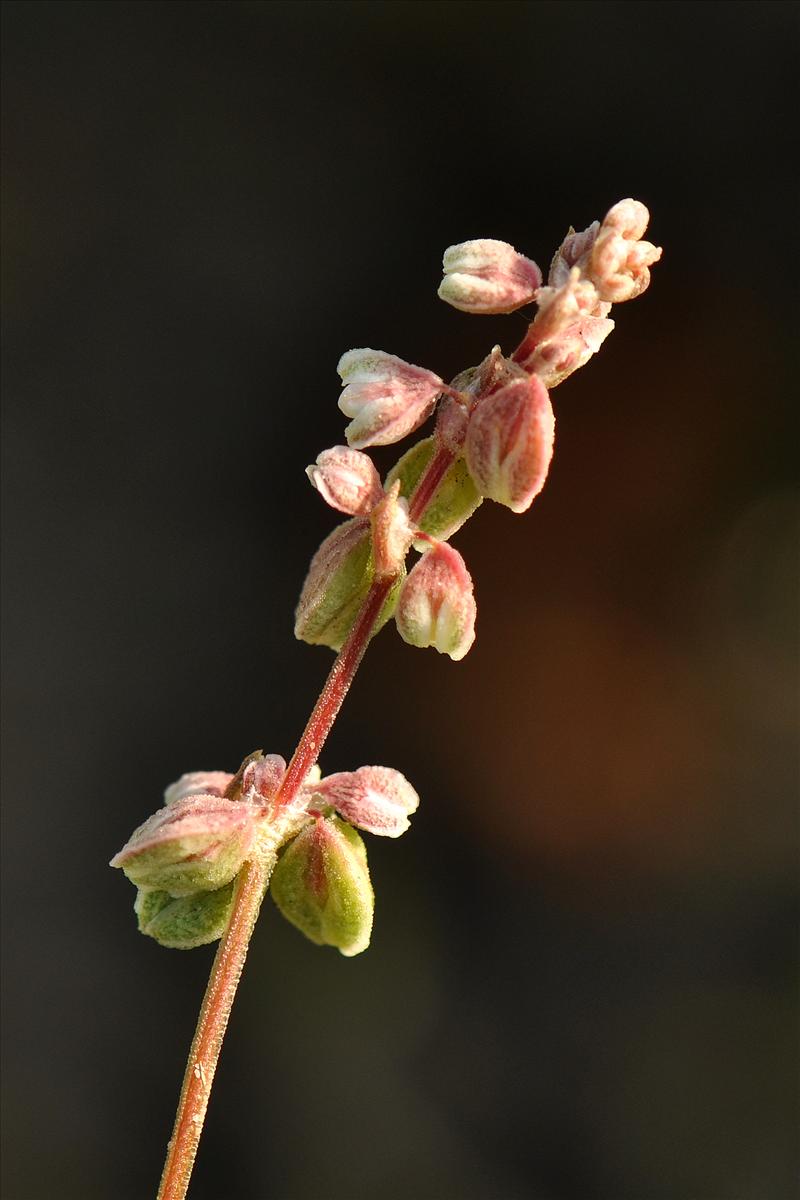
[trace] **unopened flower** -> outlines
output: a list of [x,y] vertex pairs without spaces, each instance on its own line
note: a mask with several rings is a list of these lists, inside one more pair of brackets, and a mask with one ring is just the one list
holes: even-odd
[[583,231],[577,232],[571,227],[563,242],[556,252],[550,266],[547,283],[550,288],[559,288],[568,281],[572,268],[577,266],[581,274],[585,273],[585,266],[600,228],[600,222],[596,220]]
[[437,397],[444,385],[440,376],[385,352],[364,348],[347,351],[340,360],[337,369],[345,386],[339,400],[339,407],[344,414],[353,419],[345,429],[348,445],[358,449],[397,442],[418,427],[431,414]]
[[295,616],[295,637],[312,644],[324,644],[338,651],[349,632],[356,614],[371,585],[370,561],[371,553],[370,524],[368,518],[354,518],[337,527],[322,543],[312,559],[299,599]]
[[462,556],[449,544],[428,538],[429,547],[411,570],[400,591],[395,618],[399,634],[409,644],[421,647],[431,646],[457,661],[464,657],[474,642],[476,610],[472,581]]
[[238,872],[252,846],[257,814],[253,806],[210,795],[191,795],[165,805],[138,828],[123,848],[111,861],[111,866],[120,868],[137,887],[161,890],[173,897],[189,896],[201,891],[216,890],[231,881]]
[[444,277],[438,291],[439,297],[461,311],[480,314],[509,313],[531,302],[542,280],[541,273],[536,263],[520,254],[508,243],[491,239],[477,239],[449,247],[443,255]]
[[279,754],[264,754],[260,752],[247,761],[242,771],[241,786],[241,798],[243,802],[259,804],[269,801],[273,801],[276,797],[287,768],[286,760]]
[[524,512],[543,487],[553,452],[555,418],[546,389],[539,379],[534,375],[512,382],[478,403],[470,419],[465,451],[470,472],[478,488],[484,496],[503,504],[518,513]]
[[363,841],[352,827],[339,819],[319,816],[302,830],[284,849],[274,869],[270,883],[270,894],[283,915],[314,943],[337,947],[344,956],[352,956],[366,950],[370,939],[373,919],[374,899]]
[[164,793],[164,804],[172,804],[191,795],[210,795],[223,796],[230,782],[233,778],[232,774],[220,771],[199,771],[184,774],[175,782],[168,786]]
[[371,529],[371,556],[369,568],[371,578],[384,578],[401,573],[414,536],[408,518],[407,500],[400,496],[400,483],[394,483],[384,490],[377,472],[368,455],[348,447],[334,447],[318,455],[317,466],[306,469],[309,479],[328,503],[341,511],[359,513],[369,517]]
[[218,940],[226,930],[232,912],[234,883],[230,882],[217,890],[200,892],[186,897],[175,898],[165,891],[146,889],[139,890],[134,907],[140,932],[156,940],[160,945],[173,949],[192,949]]
[[579,267],[572,266],[565,281],[558,287],[549,286],[540,288],[537,294],[538,311],[532,326],[538,344],[560,335],[578,320],[591,315],[606,315],[611,305],[604,305],[592,281],[583,276]]
[[331,507],[350,515],[367,515],[384,495],[380,477],[371,459],[359,451],[346,446],[335,446],[320,453],[315,464],[307,468],[306,473],[312,484]]
[[555,337],[538,345],[526,362],[526,368],[540,379],[546,388],[551,389],[558,385],[573,372],[586,364],[614,328],[615,322],[607,317],[584,316],[565,328]]
[[327,777],[314,786],[313,791],[351,824],[372,834],[397,838],[409,828],[409,817],[419,806],[419,796],[407,779],[398,771],[380,766],[364,766],[353,772],[342,772]]
[[662,249],[641,239],[649,223],[649,211],[641,202],[629,198],[621,201],[612,208],[604,219],[591,250],[586,272],[596,287],[601,299],[610,303],[618,303],[637,297],[648,287],[650,279],[649,267],[661,258]]

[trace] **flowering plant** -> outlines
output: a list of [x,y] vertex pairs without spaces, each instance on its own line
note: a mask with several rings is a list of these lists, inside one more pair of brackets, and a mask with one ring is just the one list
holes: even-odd
[[[537,265],[504,242],[484,238],[452,246],[444,253],[440,298],[466,313],[509,313],[535,302],[535,313],[520,344],[508,357],[496,346],[481,363],[447,383],[436,374],[386,352],[363,348],[346,352],[338,364],[347,444],[324,450],[306,473],[326,503],[347,517],[322,543],[311,562],[296,610],[295,635],[338,654],[289,765],[280,755],[255,751],[235,771],[192,771],[167,788],[163,806],[137,829],[113,861],[138,888],[135,908],[140,930],[164,946],[185,949],[220,940],[193,1041],[159,1192],[159,1200],[182,1200],[187,1191],[222,1041],[256,919],[267,889],[283,915],[311,940],[352,956],[368,948],[372,929],[374,900],[364,844],[357,830],[395,838],[405,832],[420,800],[411,784],[396,770],[372,765],[323,777],[317,760],[372,636],[392,618],[405,642],[463,659],[475,640],[476,601],[470,572],[450,539],[486,498],[521,514],[529,508],[545,482],[554,447],[555,419],[549,393],[595,354],[614,327],[610,307],[643,293],[662,250],[642,239],[650,217],[643,203],[626,198],[579,234],[571,228],[552,260],[545,285]],[[365,449],[399,442],[435,414],[434,431],[407,450],[382,481]],[[408,571],[408,555],[420,555]]]

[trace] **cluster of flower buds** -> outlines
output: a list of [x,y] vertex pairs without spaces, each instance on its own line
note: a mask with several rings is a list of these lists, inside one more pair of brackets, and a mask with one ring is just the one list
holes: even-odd
[[[394,617],[401,636],[412,645],[430,646],[459,660],[474,642],[475,608],[472,580],[461,557],[447,541],[484,499],[494,500],[518,514],[527,510],[543,487],[553,453],[555,418],[548,392],[595,354],[615,323],[607,317],[612,304],[638,296],[649,284],[649,268],[662,252],[642,239],[650,215],[639,201],[624,199],[580,234],[571,229],[552,261],[546,287],[537,265],[504,242],[484,238],[447,248],[439,297],[469,313],[507,313],[536,300],[537,312],[524,339],[510,358],[495,348],[479,367],[463,372],[449,386],[436,374],[387,353],[366,348],[347,351],[337,366],[344,386],[338,405],[352,419],[345,432],[348,444],[323,451],[306,474],[327,503],[350,518],[325,540],[313,559],[297,606],[295,634],[308,642],[341,648],[373,583],[381,578],[394,582],[374,629]],[[395,464],[383,484],[365,448],[395,443],[420,426],[438,407],[435,434],[418,442]],[[423,556],[406,577],[406,557],[413,546]]]
[[[538,266],[506,243],[489,239],[467,241],[446,250],[440,297],[463,312],[486,314],[511,312],[535,301],[538,309],[520,345],[507,357],[496,346],[480,365],[462,372],[448,386],[440,376],[386,352],[363,348],[344,353],[338,365],[343,387],[338,405],[349,419],[345,444],[323,451],[306,474],[325,501],[348,518],[326,538],[313,557],[296,610],[295,636],[339,651],[353,628],[372,591],[379,611],[368,629],[372,634],[393,617],[404,641],[462,659],[475,641],[476,607],[472,580],[462,557],[448,541],[486,498],[519,513],[526,511],[544,486],[553,452],[555,419],[548,392],[589,360],[612,330],[611,306],[643,293],[661,250],[642,239],[650,216],[642,203],[626,198],[580,233],[571,228],[553,259],[545,287]],[[402,834],[419,798],[399,772],[373,766],[323,779],[315,767],[291,802],[282,805],[279,793],[287,766],[279,756],[257,753],[234,776],[219,772],[194,773],[168,788],[163,808],[143,824],[113,860],[139,888],[136,910],[141,929],[166,946],[189,947],[220,938],[229,918],[237,875],[250,856],[277,857],[270,890],[282,913],[315,942],[337,946],[345,954],[357,954],[370,940],[373,900],[364,846],[355,828],[390,837]],[[435,430],[407,450],[382,481],[365,448],[394,444],[416,430],[436,410]],[[421,557],[407,573],[406,558],[413,548]]]
[[373,766],[323,777],[317,765],[311,769],[293,803],[282,809],[275,804],[287,769],[282,756],[257,752],[246,760],[236,775],[218,771],[189,773],[166,789],[164,806],[139,827],[110,864],[121,869],[138,889],[135,907],[140,930],[166,947],[187,949],[217,940],[226,929],[233,901],[235,880],[245,861],[255,852],[279,855],[270,880],[270,892],[283,915],[315,942],[335,946],[345,955],[357,954],[369,944],[374,904],[364,844],[355,829],[395,838],[405,832],[420,800],[411,784],[396,770]]
[[614,205],[602,222],[595,221],[580,233],[571,228],[552,260],[546,287],[539,288],[536,298],[539,310],[517,358],[526,369],[538,375],[550,390],[587,362],[598,350],[615,325],[608,315],[612,304],[635,298],[648,287],[650,279],[649,267],[661,257],[661,249],[641,239],[649,222],[649,211],[640,201],[625,199]]

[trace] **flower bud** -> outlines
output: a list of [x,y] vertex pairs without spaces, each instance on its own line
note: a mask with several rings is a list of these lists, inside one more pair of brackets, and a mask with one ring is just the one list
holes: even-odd
[[374,897],[369,876],[365,846],[356,831],[338,818],[317,817],[284,848],[272,874],[270,892],[281,913],[314,943],[337,947],[345,956],[352,956],[366,949],[369,943],[373,919]]
[[415,790],[399,771],[379,766],[365,766],[353,772],[336,773],[321,780],[314,790],[348,822],[369,833],[396,838],[409,828],[408,816],[418,809],[419,797]]
[[537,344],[558,337],[578,320],[590,315],[605,315],[610,306],[602,304],[594,284],[582,276],[579,267],[573,266],[561,287],[542,287],[537,294],[538,311],[533,324]]
[[234,883],[232,881],[218,890],[201,892],[191,896],[175,898],[165,891],[143,889],[138,892],[134,907],[140,931],[167,948],[190,949],[218,940],[226,930],[232,912]]
[[558,289],[568,282],[572,268],[578,266],[581,272],[585,265],[600,228],[600,221],[595,221],[586,229],[577,233],[572,227],[556,252],[550,266],[547,283],[549,288]]
[[164,803],[169,805],[192,795],[214,795],[223,796],[233,777],[230,773],[218,771],[199,771],[184,774],[178,780],[167,787],[164,794]]
[[447,654],[456,661],[464,657],[474,642],[476,609],[471,578],[461,555],[448,544],[431,539],[433,543],[409,574],[401,589],[395,617],[399,633],[407,643],[421,647],[433,646],[438,652]]
[[[345,640],[374,577],[372,558],[370,521],[365,518],[354,518],[337,527],[324,541],[312,559],[296,610],[295,637],[311,644],[322,644],[338,651]],[[392,589],[376,625],[376,632],[392,615],[396,599],[396,589]]]
[[[458,457],[446,472],[419,521],[420,530],[442,540],[449,538],[472,514],[483,500],[468,471],[463,457]],[[435,437],[429,437],[417,443],[399,460],[386,477],[385,485],[388,490],[396,481],[400,482],[401,494],[407,498],[411,497],[435,450]]]
[[649,266],[661,259],[662,249],[640,240],[649,223],[649,212],[641,202],[629,198],[621,201],[612,208],[604,219],[588,260],[587,273],[592,280],[602,300],[612,303],[618,303],[637,297],[648,287],[650,279]]
[[408,508],[406,500],[399,497],[400,487],[399,482],[395,482],[371,514],[372,534],[372,549],[374,572],[376,578],[384,578],[399,574],[404,568],[405,559],[413,539],[413,532],[408,519]]
[[357,450],[343,446],[336,446],[319,454],[316,465],[309,466],[306,472],[312,484],[331,507],[350,515],[367,515],[382,497],[383,491],[377,470],[369,457]]
[[345,386],[339,400],[339,409],[353,419],[345,431],[348,444],[357,449],[397,442],[418,427],[430,414],[443,384],[442,379],[433,373],[385,352],[365,348],[352,350],[342,355],[337,368]]
[[135,886],[163,891],[174,897],[189,896],[201,891],[213,891],[227,883],[237,874],[252,845],[257,816],[252,807],[216,796],[188,796],[159,810],[137,829],[123,848],[111,861],[111,867],[120,867]]
[[536,264],[519,253],[508,243],[491,239],[478,239],[452,246],[445,251],[443,258],[444,277],[438,291],[439,297],[461,311],[480,314],[509,313],[532,301],[536,290],[542,282],[540,270]]
[[555,418],[546,389],[535,375],[513,382],[481,401],[472,414],[465,447],[466,459],[471,474],[480,492],[485,496],[505,505],[518,513],[525,511],[544,485],[553,451]]
[[287,768],[286,760],[279,754],[262,755],[246,764],[242,773],[241,798],[244,802],[259,804],[275,799]]
[[554,388],[576,370],[586,364],[614,328],[615,322],[609,318],[589,316],[581,319],[554,338],[538,346],[526,363],[527,369],[538,377],[548,390]]

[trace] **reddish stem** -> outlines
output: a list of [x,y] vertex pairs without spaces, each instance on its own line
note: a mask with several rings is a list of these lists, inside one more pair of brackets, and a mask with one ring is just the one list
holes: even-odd
[[337,657],[314,707],[282,782],[276,800],[277,806],[285,806],[294,799],[309,770],[316,762],[340,709],[365,652],[375,624],[395,582],[395,577],[387,577],[373,583],[349,635]]
[[[271,872],[273,860],[263,854],[246,863],[238,877],[231,920],[215,957],[190,1053],[157,1200],[185,1200],[206,1113],[210,1091],[225,1032],[250,941]],[[318,757],[339,712],[397,576],[377,578],[371,586],[349,634],[336,659],[309,718],[276,797],[276,814],[287,810]],[[438,447],[409,502],[409,516],[413,525],[418,523],[455,457],[451,451]]]
[[436,491],[454,460],[455,456],[451,451],[444,447],[439,446],[435,451],[411,498],[409,505],[409,519],[412,525],[417,525]]
[[232,915],[214,960],[187,1063],[172,1136],[169,1144],[157,1200],[183,1200],[186,1194],[199,1143],[211,1088],[225,1032],[253,930],[263,897],[271,864],[254,858],[243,866],[238,876]]
[[[233,1002],[274,859],[261,855],[246,863],[239,873],[231,918],[216,954],[191,1047],[157,1200],[184,1200],[196,1156],[212,1084]],[[307,723],[279,790],[276,809],[285,809],[295,797],[311,766],[316,762],[358,668],[395,578],[390,576],[373,582],[350,632],[335,661]]]

